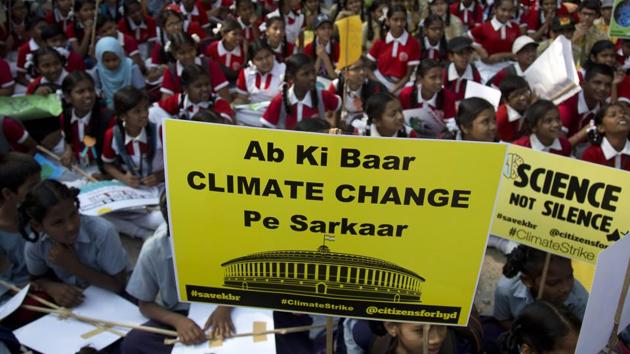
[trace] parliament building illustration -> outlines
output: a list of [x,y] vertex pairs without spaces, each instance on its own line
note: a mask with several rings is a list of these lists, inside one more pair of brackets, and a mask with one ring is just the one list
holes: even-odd
[[316,251],[287,250],[260,252],[230,260],[222,264],[224,271],[224,286],[244,290],[271,292],[343,299],[409,303],[421,303],[421,287],[425,279],[409,270],[387,261],[365,256],[331,252],[324,242]]

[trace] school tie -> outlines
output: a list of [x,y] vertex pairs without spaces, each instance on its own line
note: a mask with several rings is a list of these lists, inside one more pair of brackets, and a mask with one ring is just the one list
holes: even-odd
[[265,85],[263,88],[261,88],[262,78],[261,74],[257,72],[255,82],[256,88],[264,90],[266,90],[268,89],[270,85],[272,80],[272,76],[271,74],[267,74],[266,76]]

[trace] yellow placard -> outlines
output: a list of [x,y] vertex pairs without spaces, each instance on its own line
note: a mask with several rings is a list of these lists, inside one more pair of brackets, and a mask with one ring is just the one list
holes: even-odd
[[339,20],[335,23],[337,27],[339,35],[339,40],[340,54],[336,69],[341,70],[355,63],[361,57],[362,49],[362,23],[359,15],[353,15]]
[[624,171],[551,154],[538,152],[527,148],[511,145],[508,150],[508,154],[503,171],[503,175],[492,233],[498,236],[503,237],[563,256],[595,264],[598,253],[630,230],[630,219],[627,214],[630,209],[630,174]]
[[378,319],[465,325],[468,320],[483,256],[506,149],[506,145],[463,142],[375,138],[304,133],[167,120],[165,124],[165,151],[170,220],[179,293],[182,300],[269,308],[290,311]]

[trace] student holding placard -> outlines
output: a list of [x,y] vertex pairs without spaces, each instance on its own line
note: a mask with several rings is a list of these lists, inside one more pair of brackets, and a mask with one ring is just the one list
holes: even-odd
[[[205,330],[213,328],[209,334],[213,337],[228,337],[235,331],[231,318],[232,307],[218,306],[208,319],[204,330],[185,315],[188,311],[189,305],[178,301],[177,288],[173,263],[170,235],[168,224],[164,223],[156,232],[154,236],[147,240],[142,247],[137,262],[126,289],[129,294],[138,299],[140,312],[152,320],[144,325],[163,328],[172,327],[176,329],[180,340],[184,344],[198,344],[208,340]],[[163,344],[166,336],[137,330],[131,330],[122,342],[121,349],[123,354],[151,354],[170,353],[173,346]],[[160,207],[164,219],[168,221],[168,215],[165,192],[160,196]]]
[[611,93],[614,76],[614,71],[611,67],[601,64],[593,64],[586,72],[581,91],[572,97],[563,102],[559,106],[560,116],[563,123],[563,129],[572,145],[575,146],[586,141],[587,131],[589,127],[589,122],[599,110],[601,105],[607,100]]
[[[118,293],[123,291],[129,264],[128,256],[113,225],[100,217],[80,216],[78,209],[78,189],[68,187],[56,181],[46,180],[36,185],[29,191],[20,207],[20,232],[29,242],[25,248],[26,265],[36,284],[55,300],[60,306],[73,307],[81,303],[83,299],[82,287],[93,285]],[[27,224],[31,227],[32,233],[27,232]]]
[[[520,245],[508,255],[507,261],[503,268],[504,277],[499,280],[495,293],[495,299],[494,318],[500,322],[507,329],[511,328],[514,320],[520,315],[526,305],[532,303],[539,292],[544,264],[547,253],[524,245]],[[542,299],[554,304],[564,304],[578,318],[583,318],[588,298],[588,293],[579,281],[574,278],[570,259],[558,256],[552,255],[550,260]]]
[[573,313],[563,306],[556,306],[544,301],[537,301],[525,307],[514,323],[512,328],[501,340],[504,354],[523,354],[546,353],[569,354],[575,353],[581,322]]
[[562,136],[562,124],[557,106],[551,101],[540,99],[531,105],[525,113],[524,120],[524,135],[515,141],[514,144],[531,148],[535,150],[566,156],[571,156],[571,144],[566,138]]
[[583,160],[624,170],[630,171],[630,142],[628,138],[630,131],[630,116],[627,110],[622,104],[617,103],[605,106],[596,114],[593,120],[595,127],[588,132],[588,138],[592,145],[585,150],[582,158]]

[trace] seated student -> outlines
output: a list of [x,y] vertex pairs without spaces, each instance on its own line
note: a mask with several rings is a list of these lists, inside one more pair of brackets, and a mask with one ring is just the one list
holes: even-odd
[[343,130],[353,130],[352,123],[354,120],[363,118],[364,108],[369,97],[378,93],[388,92],[386,87],[377,81],[369,79],[367,74],[368,70],[369,62],[367,58],[363,56],[356,62],[352,64],[342,71],[340,77],[332,82],[328,90],[340,97],[346,97],[341,101],[346,103],[342,109],[340,115]]
[[601,8],[600,1],[596,0],[584,0],[580,2],[578,9],[579,22],[576,26],[576,30],[571,39],[573,46],[578,47],[581,51],[581,56],[580,61],[576,63],[582,65],[586,62],[588,53],[590,53],[593,44],[598,41],[608,39],[607,34],[603,33],[593,25],[595,19],[600,16]]
[[235,3],[235,7],[236,19],[242,26],[246,43],[253,43],[260,38],[260,32],[258,28],[260,21],[256,13],[256,9],[252,0],[236,0]]
[[447,46],[450,63],[445,66],[443,82],[446,88],[455,94],[456,103],[463,100],[465,95],[467,81],[473,81],[481,84],[481,77],[479,72],[472,62],[471,58],[473,53],[472,40],[466,37],[457,37],[450,40]]
[[494,4],[495,10],[494,18],[468,31],[468,35],[475,41],[476,45],[483,47],[487,53],[487,57],[483,58],[485,63],[492,64],[508,60],[513,58],[512,50],[512,43],[520,36],[521,32],[517,24],[511,21],[515,11],[515,5],[513,0],[499,0]]
[[207,13],[200,8],[195,0],[181,0],[179,4],[179,10],[186,20],[199,23],[202,28],[205,29],[211,27],[207,15]]
[[464,25],[458,16],[451,15],[449,8],[449,2],[446,0],[430,0],[428,8],[428,16],[436,15],[442,18],[444,22],[444,31],[446,39],[449,40],[456,37],[464,35],[465,32]]
[[297,52],[295,45],[287,41],[286,37],[284,20],[278,16],[273,17],[267,17],[265,24],[264,34],[261,39],[272,49],[278,62],[283,62],[292,55]]
[[[369,327],[376,338],[371,342],[369,347],[365,352],[369,354],[394,354],[398,353],[413,354],[419,354],[427,352],[437,354],[482,353],[481,343],[482,335],[482,327],[475,309],[474,308],[467,327],[453,327],[438,325],[425,325],[421,323],[407,323],[387,321],[369,321]],[[423,338],[425,329],[428,329],[428,348],[424,348]]]
[[3,59],[5,58],[0,57],[0,96],[12,96],[14,92],[15,88],[15,81],[13,76],[11,72],[9,64]]
[[254,103],[269,101],[279,93],[284,80],[285,71],[286,67],[284,63],[278,63],[275,59],[273,51],[263,40],[253,42],[248,50],[250,65],[241,69],[236,82],[236,97],[234,101],[235,104]]
[[513,43],[512,52],[515,56],[517,62],[502,69],[491,78],[488,83],[496,88],[500,87],[502,80],[509,75],[515,75],[523,77],[525,71],[536,59],[538,43],[528,36],[521,36]]
[[73,1],[69,0],[52,0],[52,9],[46,13],[45,20],[48,24],[55,24],[59,26],[61,30],[65,32],[68,26],[73,22],[74,18],[74,14],[72,10]]
[[450,13],[458,17],[462,22],[465,28],[465,30],[469,30],[482,24],[483,20],[484,13],[484,9],[480,3],[476,0],[460,0],[453,2],[450,6]]
[[527,28],[527,35],[537,41],[549,38],[554,18],[556,18],[558,3],[554,0],[538,0],[538,6],[529,9],[523,16],[523,21]]
[[558,106],[563,124],[563,129],[572,145],[575,146],[585,142],[590,121],[599,110],[601,105],[607,100],[611,93],[614,74],[613,69],[607,65],[599,64],[594,64],[586,71],[581,91],[572,97],[563,102]]
[[337,78],[336,67],[340,55],[339,48],[339,44],[333,37],[333,23],[329,16],[325,14],[320,14],[314,19],[312,26],[314,33],[313,41],[306,45],[303,52],[315,61],[315,68],[318,75],[328,79],[333,79]]
[[630,131],[630,114],[626,108],[620,102],[602,107],[593,119],[594,129],[588,130],[588,137],[591,144],[584,152],[582,156],[582,160],[612,167],[619,169],[630,171],[630,142],[628,138]]
[[67,38],[69,38],[73,51],[84,57],[88,55],[91,43],[90,44],[94,24],[95,0],[74,0],[74,10],[75,18],[74,22],[67,26],[66,32]]
[[[515,319],[521,314],[525,306],[534,302],[541,286],[541,276],[547,253],[524,245],[520,245],[508,255],[506,263],[503,268],[504,277],[499,280],[495,292],[495,306],[493,316],[507,329],[511,328]],[[552,254],[544,287],[542,299],[551,303],[559,305],[563,304],[578,318],[583,318],[588,298],[588,294],[580,282],[574,278],[570,259],[558,256]]]
[[47,24],[42,18],[36,17],[28,20],[26,29],[30,35],[30,39],[19,47],[17,51],[17,73],[16,82],[24,86],[28,86],[32,78],[29,73],[33,64],[32,57],[34,52],[38,50],[44,43],[41,38],[41,33]]
[[28,132],[20,122],[10,118],[0,116],[0,155],[11,151],[15,151],[34,155],[36,151],[36,146],[37,144],[29,134]]
[[387,92],[371,95],[366,102],[365,117],[362,121],[355,121],[355,133],[359,135],[377,137],[395,137],[404,138],[406,137],[413,138],[417,137],[416,132],[410,127],[406,125],[400,102],[396,97]]
[[[124,289],[129,261],[127,254],[113,225],[100,217],[79,215],[78,200],[79,189],[70,188],[55,180],[46,180],[36,185],[29,191],[20,207],[21,225],[21,233],[29,242],[25,247],[25,261],[34,283],[50,296],[59,306],[72,307],[79,305],[83,300],[84,296],[81,289],[91,284],[116,293],[121,293]],[[31,229],[31,234],[26,232],[27,222]]]
[[408,82],[415,68],[419,63],[421,54],[420,45],[417,40],[406,31],[406,24],[407,12],[405,8],[401,6],[392,6],[387,13],[387,18],[386,22],[389,29],[384,39],[375,40],[367,56],[374,64],[375,68],[371,74],[371,78],[378,81],[388,88],[389,92],[394,93],[398,93]]
[[167,49],[167,51],[175,61],[175,63],[170,63],[167,70],[164,70],[160,91],[162,92],[162,100],[168,97],[181,92],[180,76],[184,67],[194,64],[200,65],[207,68],[210,75],[213,91],[223,98],[229,101],[230,97],[228,86],[229,84],[218,63],[207,59],[198,57],[198,50],[196,41],[190,35],[183,33],[176,33],[170,37],[170,45]]
[[512,75],[508,75],[502,82],[500,88],[503,103],[498,108],[496,115],[498,136],[500,140],[507,142],[512,142],[521,137],[524,120],[523,116],[527,107],[531,104],[532,98],[532,93],[526,80],[520,76]]
[[[135,267],[126,288],[127,292],[138,300],[139,308],[142,314],[151,320],[144,325],[162,328],[173,328],[177,331],[179,339],[186,345],[203,343],[208,341],[205,331],[211,328],[210,336],[215,337],[219,336],[227,338],[235,331],[231,318],[232,307],[224,306],[218,306],[208,319],[203,329],[186,316],[190,304],[178,302],[177,289],[168,222],[161,225],[154,235],[143,244]],[[164,345],[165,336],[137,330],[133,330],[125,336],[121,345],[122,354],[151,354],[170,353],[174,345]],[[168,220],[166,194],[162,193],[160,200],[160,207],[164,220]]]
[[145,64],[140,53],[136,40],[131,36],[120,32],[114,19],[108,16],[99,16],[96,24],[97,40],[104,37],[110,37],[118,40],[123,48],[127,57],[131,58],[143,73],[146,71]]
[[539,99],[528,107],[524,115],[523,136],[513,142],[514,144],[531,148],[537,151],[542,151],[565,156],[571,156],[571,143],[562,135],[562,124],[557,106],[552,102],[547,100]]
[[60,119],[60,123],[64,144],[64,150],[60,162],[65,166],[70,166],[74,161],[78,161],[81,166],[87,166],[95,162],[102,168],[101,154],[103,147],[103,141],[106,130],[114,125],[115,121],[112,110],[107,109],[103,101],[96,96],[95,87],[92,77],[84,72],[75,72],[68,75],[62,83],[63,101],[63,111]]
[[246,54],[246,50],[244,46],[243,33],[241,25],[235,19],[229,18],[223,21],[220,32],[222,37],[221,40],[213,42],[206,48],[205,55],[215,62],[219,64],[225,76],[230,83],[234,84],[240,70],[245,64]]
[[124,17],[119,20],[118,27],[121,32],[134,38],[139,46],[143,47],[147,50],[141,52],[141,56],[150,52],[151,46],[157,39],[156,24],[152,18],[143,14],[141,5],[138,0],[123,0]]
[[[114,112],[117,118],[116,124],[107,130],[105,134],[101,158],[104,164],[103,169],[109,175],[131,187],[136,188],[141,185],[162,188],[164,180],[164,165],[162,147],[162,135],[160,126],[149,121],[148,116],[149,100],[145,93],[131,86],[127,86],[117,91],[114,97]],[[107,219],[113,222],[119,231],[129,235],[143,239],[148,238],[163,221],[159,212],[132,212],[127,211],[119,213],[111,213],[107,215]]]
[[565,307],[561,305],[554,305],[545,301],[536,301],[526,306],[514,322],[511,330],[501,338],[503,353],[508,354],[523,354],[546,353],[571,354],[576,352],[577,339],[580,332],[581,320]]
[[[537,51],[538,55],[541,55],[553,42],[557,37],[561,35],[570,40],[572,38],[575,31],[575,24],[571,17],[567,16],[560,16],[560,15],[553,18],[551,26],[550,34],[550,38],[544,41],[540,42]],[[576,64],[580,62],[582,54],[582,50],[576,46],[572,46],[572,51],[574,62]]]
[[300,8],[301,2],[297,0],[285,0],[278,2],[277,9],[266,14],[266,18],[276,17],[280,17],[285,25],[284,28],[287,42],[296,45],[300,51],[304,49],[304,30],[306,26],[304,16]]
[[417,36],[420,40],[422,50],[421,59],[431,59],[441,61],[446,61],[448,58],[447,43],[444,31],[444,20],[439,15],[430,15],[423,21],[423,26],[419,28]]
[[[0,279],[21,287],[29,283],[29,276],[24,257],[24,248],[27,241],[21,236],[20,231],[18,206],[23,202],[27,192],[40,181],[40,175],[41,167],[30,155],[14,152],[0,154],[0,257],[5,258],[9,261],[10,266],[0,274]],[[0,302],[6,302],[13,294],[3,287],[0,291]]]
[[96,45],[96,53],[97,65],[93,75],[97,88],[100,89],[107,105],[111,109],[113,106],[113,97],[116,92],[123,87],[131,85],[138,89],[143,89],[145,84],[142,74],[139,68],[130,58],[126,57],[123,48],[118,40],[110,37],[106,37],[99,39]]
[[41,38],[44,43],[44,46],[48,46],[58,51],[65,59],[65,68],[67,72],[81,71],[85,70],[85,65],[82,56],[75,52],[69,47],[68,40],[65,34],[58,25],[54,24],[43,27],[41,34]]
[[106,0],[101,2],[101,4],[98,9],[99,13],[99,17],[102,16],[107,16],[117,21],[121,19],[124,15],[122,12],[124,11],[122,7],[122,0]]
[[363,36],[362,39],[362,47],[364,52],[370,48],[375,40],[381,38],[384,22],[384,12],[389,4],[389,1],[385,0],[374,0],[366,9],[366,21],[363,22],[362,31]]
[[431,59],[423,59],[417,69],[417,84],[412,86],[405,87],[401,92],[399,97],[403,110],[421,108],[426,111],[446,128],[447,123],[455,124],[455,95],[447,89],[443,89],[443,65],[438,61]]
[[261,123],[265,126],[275,128],[293,130],[300,121],[314,117],[323,117],[331,121],[335,121],[335,115],[341,106],[341,98],[325,90],[321,90],[316,87],[316,75],[313,60],[304,54],[296,54],[288,58],[286,62],[285,84],[282,92],[274,97],[261,119]]
[[65,59],[57,50],[49,47],[41,47],[32,55],[33,59],[33,72],[35,78],[28,84],[26,94],[29,95],[35,94],[42,95],[46,95],[54,93],[60,88],[63,80],[69,73],[64,69]]
[[206,70],[198,65],[194,64],[184,67],[181,76],[181,84],[183,88],[183,92],[174,95],[160,101],[159,106],[171,115],[177,119],[191,120],[194,115],[200,111],[209,110],[214,111],[229,120],[233,120],[234,114],[228,101],[219,97],[215,97],[212,93],[212,87],[210,82],[210,78]]
[[461,134],[461,140],[471,141],[492,142],[496,142],[496,120],[494,107],[489,102],[482,98],[474,97],[463,99],[459,104],[456,116],[456,122]]

